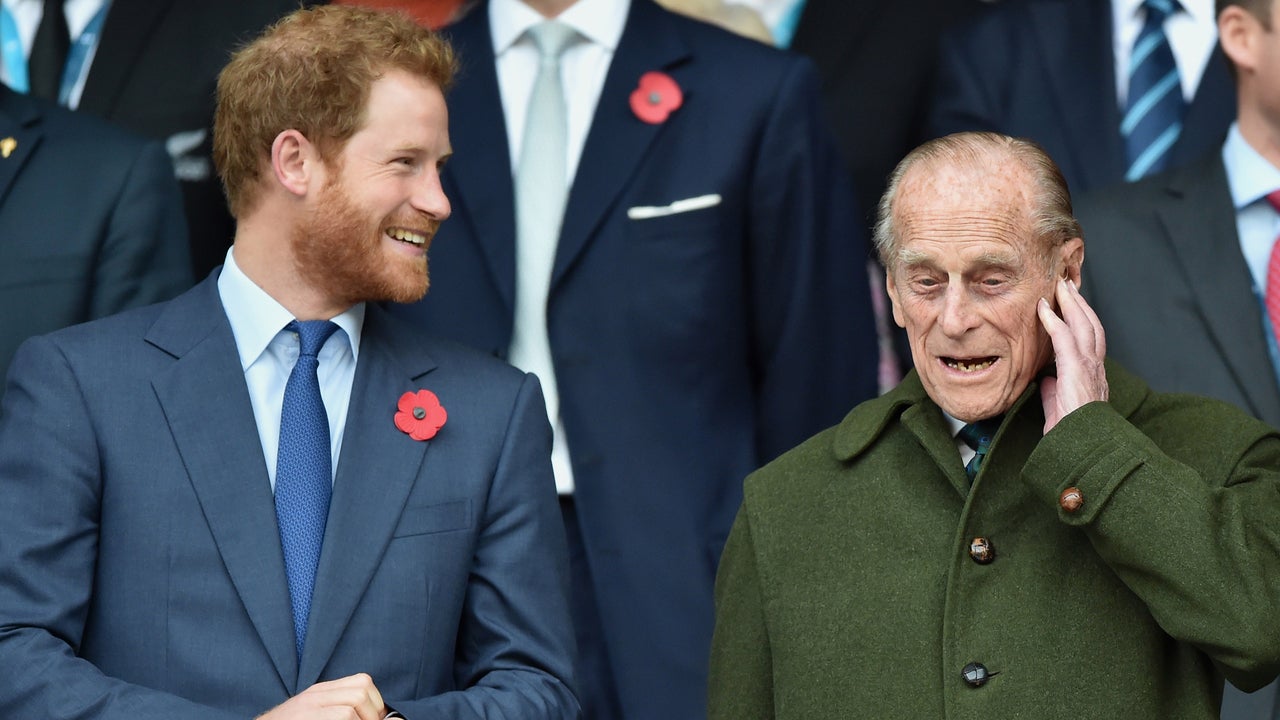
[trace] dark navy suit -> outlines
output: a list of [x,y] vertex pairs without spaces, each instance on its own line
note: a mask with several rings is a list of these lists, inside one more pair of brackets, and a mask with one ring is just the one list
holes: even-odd
[[[928,128],[931,137],[967,130],[989,130],[1031,139],[1041,144],[1063,171],[1073,194],[1123,181],[1126,164],[1115,78],[1111,5],[1108,0],[1008,0],[944,34],[940,50],[936,90]],[[1180,166],[1221,145],[1236,110],[1234,85],[1220,48],[1215,47],[1183,122],[1183,128],[1171,156],[1171,166]]]
[[160,143],[151,143],[97,120],[15,92],[0,84],[0,379],[20,343],[29,337],[177,295],[192,284],[181,198],[167,157]]
[[[232,331],[212,277],[175,300],[30,340],[15,357],[0,420],[0,718],[242,720],[267,710],[318,681],[367,671],[389,704],[411,718],[528,718],[574,720],[579,710],[569,686],[572,647],[563,538],[549,463],[550,433],[537,380],[473,351],[427,340],[374,306],[367,310],[304,649],[297,657],[288,587],[266,464]],[[434,439],[419,442],[397,429],[393,420],[401,394],[423,388],[435,392],[449,417]]]
[[[547,323],[576,487],[575,500],[623,716],[675,720],[704,716],[714,573],[748,472],[827,425],[875,392],[876,345],[866,279],[867,247],[838,155],[820,118],[817,77],[808,61],[662,10],[650,0],[635,0],[614,56],[569,195],[547,302]],[[503,357],[511,341],[516,277],[512,171],[486,7],[482,4],[448,32],[464,63],[449,100],[454,156],[443,176],[454,214],[431,245],[432,288],[423,302],[397,310],[423,326]],[[662,124],[646,124],[635,117],[628,100],[642,73],[664,71],[682,88],[685,103]],[[715,206],[658,217],[631,220],[627,210],[718,194]]]

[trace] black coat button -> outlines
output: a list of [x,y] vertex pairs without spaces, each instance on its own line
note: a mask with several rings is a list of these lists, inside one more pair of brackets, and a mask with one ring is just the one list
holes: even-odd
[[962,676],[964,680],[970,687],[977,688],[986,684],[990,678],[997,673],[990,673],[984,665],[975,662],[971,662],[962,668]]
[[969,553],[972,560],[981,565],[987,565],[994,561],[995,557],[994,549],[989,540],[983,537],[976,537],[971,540],[969,548]]

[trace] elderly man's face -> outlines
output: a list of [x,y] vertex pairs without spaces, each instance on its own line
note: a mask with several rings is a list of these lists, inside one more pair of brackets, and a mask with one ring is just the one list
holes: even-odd
[[1051,344],[1037,317],[1036,306],[1041,297],[1053,303],[1055,282],[1065,275],[1078,282],[1083,243],[1076,238],[1051,252],[1049,261],[1031,233],[1031,177],[1017,163],[1007,162],[983,171],[960,169],[938,162],[913,168],[903,180],[895,205],[899,258],[886,277],[896,322],[907,330],[915,366],[930,397],[952,416],[967,422],[1000,415],[1018,398],[1051,355]]

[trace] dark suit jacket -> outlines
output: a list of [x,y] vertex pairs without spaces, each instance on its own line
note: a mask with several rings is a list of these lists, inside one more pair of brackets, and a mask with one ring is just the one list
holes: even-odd
[[[367,312],[303,655],[296,657],[287,582],[267,470],[232,332],[212,277],[173,301],[31,340],[18,353],[0,414],[0,671],[0,717],[243,720],[322,680],[368,671],[391,705],[410,718],[577,718],[577,704],[568,686],[571,649],[564,540],[549,465],[550,433],[536,380],[470,351],[430,341],[371,306]],[[400,395],[423,387],[437,393],[449,416],[436,438],[418,443],[392,422]]]
[[[1122,181],[1126,165],[1115,82],[1111,11],[1109,0],[1010,0],[997,4],[972,21],[943,34],[934,102],[928,126],[931,138],[965,130],[990,130],[1032,139],[1041,144],[1061,168],[1073,194]],[[1235,89],[1220,48],[1214,51],[1184,121],[1182,132],[1173,151],[1171,168],[1193,160],[1221,143],[1236,112]]]
[[[546,311],[583,532],[624,716],[642,718],[692,718],[704,714],[706,666],[711,630],[713,574],[748,472],[820,428],[837,421],[854,403],[875,393],[876,345],[866,282],[864,233],[854,217],[846,178],[820,120],[816,78],[808,61],[662,10],[650,0],[635,0],[613,59],[568,200]],[[488,7],[484,4],[449,31],[464,63],[449,99],[454,156],[444,175],[454,214],[431,245],[433,285],[424,301],[398,310],[425,327],[501,356],[510,344],[516,278],[512,173],[488,25]],[[636,119],[627,101],[643,72],[667,72],[683,89],[685,103],[660,125]],[[712,194],[722,197],[718,206],[643,220],[628,219],[628,209]]]
[[0,157],[0,378],[4,374],[17,347],[26,338],[133,307],[173,297],[192,285],[181,200],[164,149],[102,122],[14,92],[0,84],[0,139],[12,142],[8,157]]
[[901,159],[925,138],[925,123],[937,61],[937,40],[942,30],[983,6],[976,0],[806,0],[790,48],[813,59],[821,78],[823,106],[851,175],[859,209],[871,224],[888,175]]
[[230,57],[231,52],[254,37],[270,23],[302,4],[297,0],[222,0],[218,2],[192,2],[185,0],[112,0],[78,108],[144,135],[165,141],[182,187],[191,240],[191,253],[195,277],[202,277],[222,262],[234,234],[234,225],[212,162],[212,126],[217,76]]
[[[1201,394],[1225,400],[1273,426],[1280,427],[1280,388],[1270,359],[1260,306],[1252,290],[1252,279],[1240,250],[1233,206],[1220,151],[1215,150],[1193,164],[1128,185],[1086,196],[1077,203],[1077,215],[1083,226],[1087,245],[1081,288],[1106,330],[1108,355],[1122,362],[1159,390]],[[1276,691],[1274,684],[1248,698],[1229,687],[1224,704],[1223,720],[1270,720]]]

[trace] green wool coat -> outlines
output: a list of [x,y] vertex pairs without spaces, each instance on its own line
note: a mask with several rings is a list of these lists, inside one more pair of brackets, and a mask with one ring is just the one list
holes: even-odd
[[[1155,720],[1217,718],[1224,675],[1244,690],[1257,689],[1280,671],[1280,433],[1223,403],[1196,397],[1154,393],[1135,377],[1109,362],[1110,402],[1091,403],[1066,416],[1047,436],[1036,382],[1009,410],[971,489],[946,419],[913,372],[891,393],[858,406],[842,421],[751,475],[719,568],[709,694],[711,720],[892,718],[965,720],[1134,718]],[[978,661],[994,675],[980,688],[965,684],[961,668]],[[973,537],[987,538],[996,555],[985,566],[970,559],[969,546]],[[1073,514],[1059,507],[1059,494],[1070,485],[1080,489],[1085,503]]]

